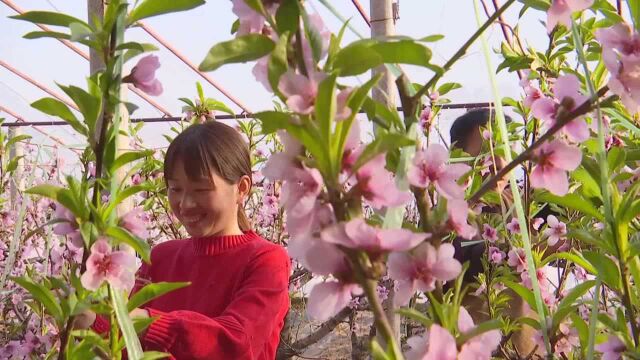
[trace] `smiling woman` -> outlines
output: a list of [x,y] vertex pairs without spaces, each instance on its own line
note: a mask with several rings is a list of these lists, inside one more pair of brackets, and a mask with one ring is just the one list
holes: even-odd
[[[251,188],[250,158],[247,145],[235,129],[218,122],[213,121],[203,124],[193,125],[176,137],[169,147],[165,160],[165,176],[171,208],[192,238],[169,241],[156,246],[151,252],[151,265],[143,264],[138,274],[138,281],[133,293],[139,290],[143,282],[191,282],[189,286],[162,296],[148,303],[139,314],[157,318],[140,338],[144,349],[168,352],[176,359],[273,359],[289,305],[288,292],[289,259],[284,249],[262,238],[251,230],[250,224],[243,211],[243,204]],[[93,326],[94,330],[107,331],[109,322],[99,316]]]

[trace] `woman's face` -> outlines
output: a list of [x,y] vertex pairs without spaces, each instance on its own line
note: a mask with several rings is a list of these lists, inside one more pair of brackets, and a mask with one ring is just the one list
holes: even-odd
[[171,208],[178,219],[185,227],[190,236],[195,237],[241,234],[237,218],[238,205],[242,198],[237,184],[230,184],[214,172],[211,178],[205,177],[197,179],[190,179],[185,171],[183,161],[177,160],[174,167],[174,173],[167,178],[168,192],[168,197]]
[[483,139],[479,128],[475,128],[467,137],[464,149],[464,151],[472,156],[478,156],[481,152],[484,139]]

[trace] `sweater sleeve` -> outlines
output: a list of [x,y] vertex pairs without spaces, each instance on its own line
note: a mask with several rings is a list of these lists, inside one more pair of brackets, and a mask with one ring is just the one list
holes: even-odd
[[272,334],[281,326],[289,306],[288,289],[289,262],[287,254],[280,247],[261,254],[251,261],[244,274],[242,281],[226,309],[218,316],[213,318],[191,311],[180,311],[164,312],[151,308],[147,308],[151,317],[158,317],[148,328],[143,341],[146,350],[153,350],[167,352],[179,359],[255,359],[262,353],[266,343],[273,341]]

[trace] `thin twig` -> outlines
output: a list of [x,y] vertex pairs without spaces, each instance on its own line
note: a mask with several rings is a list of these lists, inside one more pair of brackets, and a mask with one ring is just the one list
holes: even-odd
[[[591,111],[594,103],[594,99],[589,99],[574,110],[568,113],[561,114],[554,125],[534,143],[511,162],[502,169],[494,176],[484,183],[480,189],[469,199],[469,203],[476,203],[486,192],[495,187],[496,183],[517,166],[530,158],[534,151],[545,142],[553,137],[561,128],[574,119]],[[599,90],[596,97],[598,98],[602,96],[608,91],[608,87],[606,86]]]

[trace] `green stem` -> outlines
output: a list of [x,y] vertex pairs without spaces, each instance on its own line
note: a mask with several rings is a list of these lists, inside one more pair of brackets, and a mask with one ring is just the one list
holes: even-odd
[[463,56],[471,45],[482,35],[484,31],[506,11],[516,0],[508,0],[490,17],[481,25],[478,29],[444,65],[443,67],[443,71],[435,74],[413,97],[418,99],[425,95],[434,84],[450,69],[453,64]]
[[[511,172],[509,179],[515,208],[521,230],[521,237],[523,241],[527,260],[528,273],[531,280],[536,304],[536,308],[546,349],[548,354],[552,353],[551,345],[549,341],[548,329],[544,304],[542,298],[539,283],[536,274],[536,269],[532,251],[531,241],[527,230],[528,226],[516,179],[515,174]],[[495,112],[502,139],[506,161],[512,162],[511,155],[511,148],[500,96],[493,68],[491,62],[489,46],[484,36],[480,35],[485,60],[495,100]],[[474,4],[478,25],[480,25],[480,17],[477,0],[475,0]]]
[[601,284],[601,280],[598,275],[596,278],[596,284],[594,296],[592,305],[589,324],[589,331],[587,353],[587,359],[591,360],[594,359],[594,349],[596,326],[597,326],[599,309],[598,307],[599,303],[599,296]]

